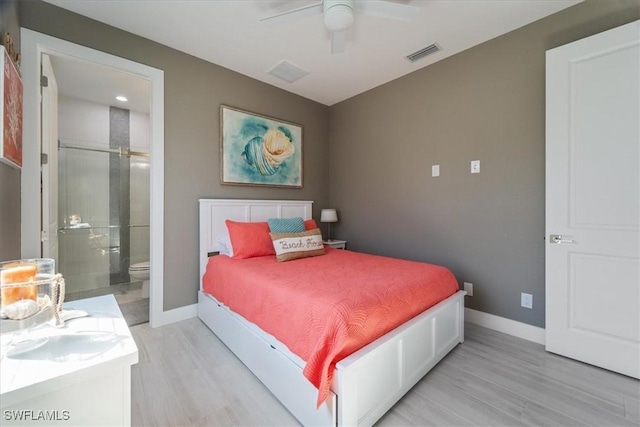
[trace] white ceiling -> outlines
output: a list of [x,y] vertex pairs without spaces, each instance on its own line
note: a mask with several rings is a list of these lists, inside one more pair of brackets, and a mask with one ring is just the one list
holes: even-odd
[[[150,112],[151,88],[151,82],[141,77],[125,72],[78,59],[60,56],[50,55],[52,66],[60,94],[70,97],[146,113]],[[116,100],[116,96],[124,96],[128,99],[127,103]]]
[[[331,105],[390,81],[459,52],[581,2],[583,0],[432,0],[392,1],[419,7],[419,14],[411,23],[373,17],[356,12],[354,25],[348,30],[345,53],[332,55],[330,33],[324,28],[322,15],[303,16],[277,25],[259,20],[282,11],[312,4],[319,1],[295,0],[45,0],[50,3],[182,51],[326,105]],[[288,83],[266,73],[283,59],[310,73],[294,83]],[[413,64],[404,57],[433,43],[444,49]]]

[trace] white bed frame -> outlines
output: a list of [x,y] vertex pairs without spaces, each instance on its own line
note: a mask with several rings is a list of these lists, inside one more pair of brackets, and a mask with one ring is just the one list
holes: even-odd
[[[320,408],[316,408],[317,390],[302,374],[303,362],[274,338],[230,310],[202,291],[201,284],[198,301],[198,316],[225,344],[264,384],[303,425],[340,426],[372,425],[379,419],[412,387],[451,350],[464,339],[464,291],[460,291],[339,362],[336,366],[330,396]],[[227,233],[225,219],[240,221],[265,221],[269,218],[297,217],[312,218],[312,201],[242,200],[200,199],[200,278],[204,274],[209,254],[218,251],[217,237]]]

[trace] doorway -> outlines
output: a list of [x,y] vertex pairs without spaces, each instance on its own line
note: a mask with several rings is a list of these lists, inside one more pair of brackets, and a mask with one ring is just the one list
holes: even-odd
[[[142,288],[144,280],[129,274],[130,268],[145,261],[149,263],[149,320],[152,327],[163,324],[163,273],[163,156],[164,136],[163,71],[22,28],[21,33],[23,63],[25,144],[22,178],[22,257],[58,257],[58,270],[68,279],[70,299],[75,292],[110,293],[124,286]],[[132,134],[140,130],[139,110],[67,93],[61,83],[63,103],[59,103],[60,137],[48,133],[49,124],[40,107],[40,70],[48,56],[54,68],[63,69],[70,64],[93,68],[93,87],[107,89],[108,85],[100,84],[100,73],[112,73],[134,79],[134,86],[140,88],[143,80],[148,87],[146,128],[148,132],[147,147],[136,142]],[[49,172],[41,184],[55,176],[63,197],[54,198],[60,203],[57,209],[52,209],[51,189],[42,192],[42,198],[32,196],[40,193],[41,177],[40,171],[41,155],[55,153],[60,157],[58,174]],[[92,261],[100,266],[95,273],[81,279],[73,277],[79,265],[87,266],[87,260],[78,259],[93,253]],[[147,191],[147,202],[142,204],[147,216],[139,217],[140,208],[133,207],[131,194]],[[83,114],[96,113],[92,120],[68,120],[65,116],[67,110],[74,110]],[[96,180],[79,174],[89,163],[95,166],[89,172],[103,177]],[[71,85],[85,95],[92,92],[75,79]],[[75,278],[85,289],[73,289]],[[84,195],[70,195],[85,186]],[[145,187],[143,177],[146,172],[148,182]],[[99,116],[107,117],[104,121],[94,119]],[[86,125],[98,123],[96,129]],[[78,298],[92,295],[79,293]],[[76,123],[69,127],[64,122]]]
[[79,59],[42,54],[42,73],[45,79],[42,83],[42,151],[47,154],[47,161],[42,164],[43,228],[48,234],[42,240],[42,257],[55,259],[58,272],[64,276],[66,285],[66,301],[70,301],[113,293],[129,326],[146,322],[149,318],[149,258],[150,170],[149,138],[150,82],[138,76]]

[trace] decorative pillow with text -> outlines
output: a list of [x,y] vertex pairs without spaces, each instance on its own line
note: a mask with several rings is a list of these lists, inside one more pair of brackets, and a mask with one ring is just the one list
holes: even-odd
[[276,254],[276,258],[278,262],[287,261],[302,258],[311,257],[325,254],[325,251],[320,230],[318,228],[299,233],[270,233],[270,234]]

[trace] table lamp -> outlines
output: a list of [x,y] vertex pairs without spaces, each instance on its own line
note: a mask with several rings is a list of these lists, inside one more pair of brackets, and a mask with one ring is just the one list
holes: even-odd
[[338,221],[336,209],[323,209],[322,208],[320,221],[328,223],[328,234],[327,241],[331,241],[330,226],[331,222],[336,222]]

